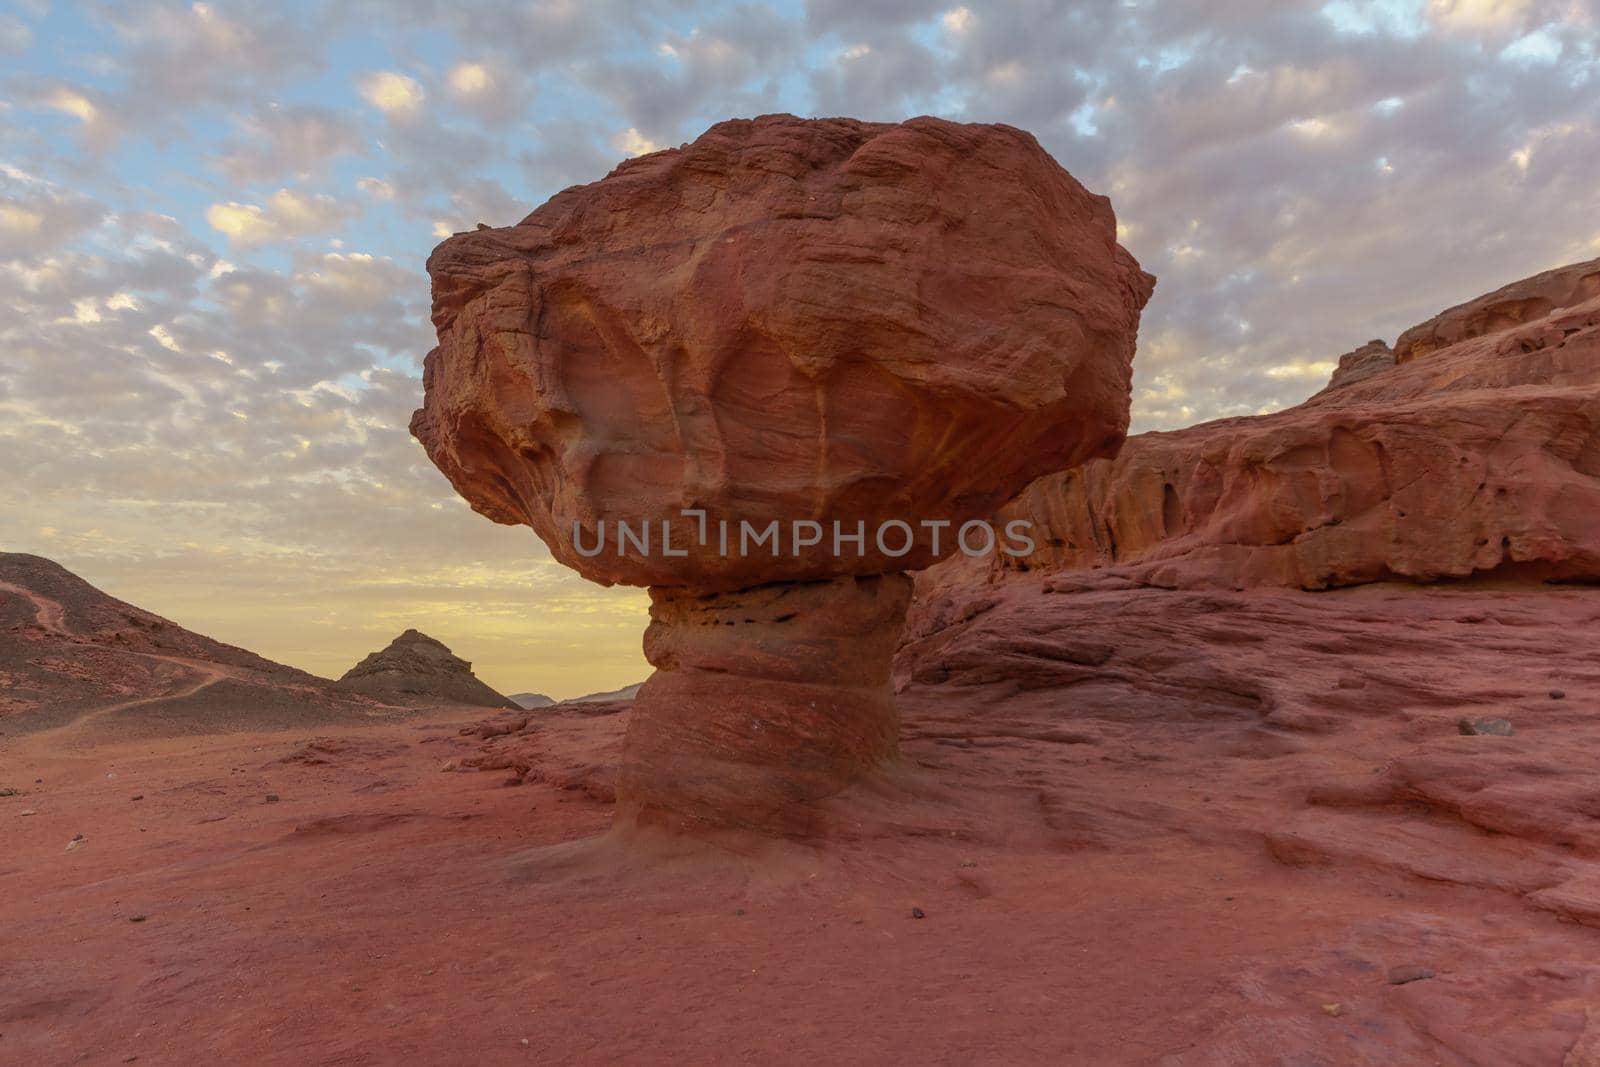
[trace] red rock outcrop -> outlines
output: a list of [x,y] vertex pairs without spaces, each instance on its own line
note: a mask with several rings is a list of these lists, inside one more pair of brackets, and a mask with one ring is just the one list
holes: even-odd
[[1600,296],[1600,258],[1556,268],[1509,284],[1495,291],[1449,309],[1429,320],[1403,332],[1394,345],[1396,362],[1406,363],[1467,340],[1546,318],[1553,312],[1589,302]]
[[1333,390],[1365,379],[1396,364],[1394,351],[1382,339],[1374,339],[1359,348],[1340,356],[1329,382],[1322,392]]
[[[1511,293],[1520,308],[1549,307],[1587,291],[1596,263],[1546,273],[1460,307],[1402,336],[1400,365],[1345,377],[1304,404],[1271,415],[1221,420],[1174,432],[1146,433],[1130,439],[1115,460],[1099,460],[1038,480],[998,514],[997,521],[1031,520],[1037,550],[1024,559],[998,557],[993,570],[962,561],[936,568],[921,580],[924,589],[981,581],[995,573],[1110,568],[1141,583],[1185,587],[1294,586],[1317,589],[1390,578],[1427,581],[1488,573],[1558,580],[1600,576],[1600,296],[1520,320],[1503,311]],[[1455,340],[1420,359],[1421,337]]]
[[651,589],[651,623],[645,635],[645,656],[657,669],[636,697],[618,780],[620,797],[649,821],[681,825],[712,820],[719,825],[805,836],[827,828],[815,803],[898,754],[899,720],[889,682],[890,666],[911,598],[912,582],[905,574],[893,574],[808,583],[778,583],[737,592],[705,594],[670,588]]
[[[953,551],[952,536],[875,537],[886,525],[981,521],[1037,475],[1113,451],[1125,433],[1131,359],[1139,314],[1155,283],[1117,243],[1110,202],[1085,190],[1021,130],[922,118],[896,125],[772,116],[716,125],[691,145],[627,161],[601,182],[565,190],[516,226],[456,235],[430,257],[439,345],[425,362],[425,400],[411,427],[435,463],[476,510],[497,521],[531,525],[558,559],[598,582],[652,586],[655,605],[647,651],[658,670],[638,696],[620,788],[625,808],[644,819],[746,823],[847,781],[893,753],[893,708],[886,687],[892,641],[863,640],[859,623],[898,633],[906,583],[877,577],[928,565]],[[815,774],[798,784],[786,765],[799,744]],[[746,530],[778,533],[771,549],[743,540]],[[848,685],[834,681],[838,662],[850,664]]]
[[[1154,283],[1117,244],[1110,202],[1085,190],[1020,129],[921,118],[897,125],[773,116],[717,124],[691,145],[627,161],[601,182],[565,190],[516,226],[457,235],[429,258],[440,346],[427,359],[425,401],[412,430],[472,507],[496,521],[531,525],[560,560],[599,583],[734,589],[774,579],[801,580],[915,569],[939,558],[924,538],[905,556],[886,556],[869,537],[863,553],[810,545],[785,562],[703,550],[681,509],[704,508],[710,521],[858,523],[984,518],[1037,474],[1114,450],[1124,434],[1135,326]],[[615,522],[669,523],[687,558],[615,550]],[[607,522],[606,551],[585,556],[574,543],[574,525],[593,546]]]

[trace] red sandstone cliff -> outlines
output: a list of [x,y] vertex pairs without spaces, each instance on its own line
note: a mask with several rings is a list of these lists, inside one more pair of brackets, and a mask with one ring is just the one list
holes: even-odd
[[[1001,559],[992,566],[1046,572],[1108,567],[1142,584],[1181,587],[1287,586],[1317,589],[1391,578],[1425,581],[1485,574],[1581,580],[1600,575],[1600,259],[1540,274],[1454,308],[1401,334],[1392,367],[1382,346],[1367,345],[1345,359],[1329,388],[1299,406],[1269,415],[1219,420],[1174,432],[1145,433],[1129,439],[1120,454],[1038,479],[1000,512],[1001,520],[1024,518],[1035,523],[1036,552],[1020,561]],[[960,559],[923,575],[923,591],[1002,576]]]

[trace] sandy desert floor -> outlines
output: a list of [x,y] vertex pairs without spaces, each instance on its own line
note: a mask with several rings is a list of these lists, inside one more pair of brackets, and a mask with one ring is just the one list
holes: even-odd
[[[1599,776],[1600,649],[1575,637],[1598,632],[1600,593],[1374,587],[1331,594],[1011,589],[901,653],[905,765],[887,780],[842,796],[826,843],[774,845],[739,837],[692,845],[610,835],[609,772],[627,715],[500,715],[475,734],[483,710],[443,710],[383,725],[156,739],[118,732],[115,715],[86,730],[0,737],[3,839],[0,1064],[742,1063],[1480,1065],[1600,1063],[1600,937]],[[1459,718],[1495,715],[1514,722],[1514,736],[1462,736]],[[513,765],[513,770],[467,771],[462,761]]]

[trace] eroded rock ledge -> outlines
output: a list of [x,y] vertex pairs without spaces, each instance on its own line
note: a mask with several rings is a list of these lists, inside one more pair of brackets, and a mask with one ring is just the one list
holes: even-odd
[[1141,434],[1128,440],[1117,459],[1101,459],[1036,481],[997,516],[1032,520],[1039,547],[1030,557],[980,568],[958,560],[927,573],[919,587],[930,591],[1020,572],[1108,568],[1139,583],[1175,587],[1287,586],[1318,589],[1392,578],[1425,581],[1491,574],[1561,581],[1600,577],[1600,297],[1591,292],[1600,260],[1536,276],[1459,307],[1402,335],[1399,366],[1384,366],[1384,353],[1372,344],[1346,358],[1333,385],[1302,405],[1272,415],[1219,420],[1179,431]]

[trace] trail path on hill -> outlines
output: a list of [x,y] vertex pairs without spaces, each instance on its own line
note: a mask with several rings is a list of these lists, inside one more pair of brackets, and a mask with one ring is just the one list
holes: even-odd
[[173,664],[198,672],[200,677],[180,688],[166,693],[117,703],[88,712],[73,721],[69,727],[83,728],[127,710],[156,703],[187,698],[220,681],[241,677],[235,669],[207,662],[153,653],[134,652],[130,653],[148,659]]
[[[179,688],[168,692],[115,703],[82,714],[67,725],[64,729],[80,729],[128,710],[161,702],[187,698],[220,681],[245,677],[239,669],[212,662],[174,655],[121,648],[123,654],[151,661],[173,665],[199,675]],[[67,626],[65,606],[60,602],[30,589],[7,582],[0,582],[0,592],[15,594],[32,604],[36,618],[36,623],[41,629],[74,643],[84,643],[84,635],[72,632]]]
[[18,595],[31,603],[36,613],[37,625],[46,630],[67,637],[74,636],[65,627],[65,609],[61,603],[29,589],[0,580],[0,590]]

